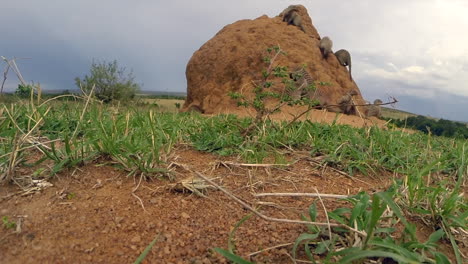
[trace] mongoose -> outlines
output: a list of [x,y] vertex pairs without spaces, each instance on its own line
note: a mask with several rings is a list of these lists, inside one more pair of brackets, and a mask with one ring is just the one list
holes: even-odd
[[346,50],[342,49],[336,52],[335,51],[335,56],[336,56],[339,62],[342,66],[349,66],[349,72],[351,80],[352,80],[351,71],[351,58],[350,53]]
[[323,37],[320,41],[319,47],[322,54],[324,58],[327,58],[329,53],[332,53],[332,49],[333,43],[331,39],[330,38],[326,36],[327,37]]

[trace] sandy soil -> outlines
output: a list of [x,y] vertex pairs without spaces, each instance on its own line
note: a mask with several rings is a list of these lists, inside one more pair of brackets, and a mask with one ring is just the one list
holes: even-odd
[[[185,144],[175,148],[171,159],[174,179],[150,179],[139,182],[139,177],[128,177],[125,172],[104,164],[110,161],[103,160],[69,171],[65,171],[50,181],[53,186],[31,194],[23,195],[17,186],[9,185],[0,186],[0,217],[6,216],[20,225],[17,231],[0,227],[0,263],[132,263],[158,234],[159,239],[143,263],[228,263],[223,257],[213,251],[214,246],[227,249],[228,235],[233,226],[250,212],[217,189],[205,189],[206,198],[189,192],[180,192],[180,182],[195,175],[195,171],[215,179],[217,183],[247,203],[258,208],[263,201],[271,204],[261,206],[261,212],[272,217],[300,220],[301,213],[307,215],[307,209],[315,198],[256,198],[253,194],[265,192],[300,192],[334,194],[356,194],[361,191],[372,192],[385,189],[391,184],[392,175],[356,176],[352,179],[328,168],[324,170],[311,161],[307,152],[285,156],[291,165],[284,167],[253,167],[228,165],[229,162],[243,163],[233,157],[222,157],[194,150]],[[270,222],[254,216],[242,224],[236,233],[236,245],[238,254],[258,263],[293,263],[290,257],[292,245],[288,245],[253,255],[248,255],[260,250],[294,241],[306,228],[301,225]],[[353,116],[340,115],[338,123],[359,127],[369,125],[369,121]],[[308,118],[317,122],[332,122],[337,117],[333,114],[314,110]],[[335,199],[323,199],[327,211],[350,205]],[[421,226],[419,235],[423,241],[433,231]],[[32,168],[19,168],[18,173],[31,174]],[[275,120],[287,119],[287,112],[282,112],[281,116],[273,116]],[[443,246],[443,251],[453,259],[448,244]],[[320,206],[319,221],[325,221],[323,210]],[[382,120],[373,120],[373,124],[384,125]]]
[[[275,206],[262,206],[261,211],[269,216],[299,220],[300,214],[305,213],[314,198],[254,198],[253,193],[272,192],[315,192],[315,187],[320,193],[343,194],[355,194],[363,190],[371,192],[389,185],[390,177],[377,179],[358,177],[354,180],[329,170],[324,171],[306,159],[298,157],[287,157],[298,162],[283,168],[257,168],[227,165],[221,162],[240,162],[229,158],[222,158],[180,146],[173,161],[182,166],[174,166],[174,181],[156,179],[142,182],[134,194],[141,199],[145,209],[131,191],[138,185],[138,178],[126,177],[125,173],[108,166],[88,165],[73,171],[65,172],[52,182],[54,186],[31,195],[11,195],[19,190],[13,186],[1,186],[0,191],[0,215],[21,223],[21,232],[15,234],[12,230],[0,229],[0,263],[132,263],[150,242],[159,234],[160,238],[146,259],[146,263],[227,263],[222,257],[212,251],[213,247],[227,248],[228,235],[232,227],[249,212],[220,191],[211,189],[205,191],[206,198],[187,192],[178,192],[175,183],[193,175],[192,171],[197,171],[212,178],[219,184],[251,205],[258,206],[258,201],[273,202]],[[258,250],[294,241],[300,233],[305,232],[305,227],[300,225],[269,222],[253,216],[240,227],[236,234],[238,252],[245,256]],[[251,260],[261,263],[291,263],[290,254],[292,246],[288,245],[253,256]],[[325,199],[325,205],[328,210],[347,205],[333,199]]]

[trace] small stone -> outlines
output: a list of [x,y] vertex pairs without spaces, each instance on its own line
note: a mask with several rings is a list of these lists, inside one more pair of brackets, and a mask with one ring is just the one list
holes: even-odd
[[170,249],[167,245],[165,248],[164,246],[164,253],[167,255],[171,254],[170,253]]
[[212,263],[208,258],[204,258],[202,261],[203,264],[211,264]]
[[131,240],[132,243],[137,243],[141,242],[141,238],[138,234],[137,236],[133,237]]
[[31,241],[35,238],[35,234],[33,233],[29,233],[24,237],[28,240]]
[[190,217],[190,215],[184,212],[182,212],[181,215],[182,218],[189,219]]
[[155,204],[159,201],[155,198],[151,198],[153,199],[150,199],[150,203]]

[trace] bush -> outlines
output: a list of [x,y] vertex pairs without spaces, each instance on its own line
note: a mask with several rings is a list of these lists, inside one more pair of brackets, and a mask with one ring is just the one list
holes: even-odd
[[27,85],[19,84],[17,90],[16,88],[15,95],[16,95],[21,98],[27,98],[31,96],[31,92],[33,89],[34,88],[30,85]]
[[391,121],[399,127],[407,127],[415,129],[421,131],[426,134],[430,133],[437,136],[442,136],[451,138],[455,138],[468,139],[468,125],[463,123],[442,119],[437,120],[428,118],[423,116],[416,116],[414,117],[409,117],[405,119],[401,120],[393,120]]
[[103,102],[108,103],[114,100],[126,101],[135,98],[136,92],[140,90],[140,85],[134,82],[135,77],[134,77],[132,72],[125,74],[125,68],[119,68],[117,61],[115,60],[112,62],[108,63],[104,61],[102,62],[92,62],[90,70],[90,76],[86,75],[82,81],[78,76],[75,80],[76,85],[81,88],[86,92],[90,92],[94,84],[95,88],[94,92],[96,97]]

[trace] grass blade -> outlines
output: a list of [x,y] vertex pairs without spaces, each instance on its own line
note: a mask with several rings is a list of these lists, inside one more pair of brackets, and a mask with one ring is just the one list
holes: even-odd
[[252,213],[243,217],[240,221],[236,223],[229,235],[228,242],[228,251],[233,254],[234,254],[235,247],[234,238],[235,233],[240,226],[241,225],[253,215],[253,213]]
[[229,260],[237,264],[254,264],[242,258],[241,257],[231,253],[229,251],[219,248],[214,248],[214,252],[215,251],[223,256]]
[[140,255],[134,263],[135,264],[139,264],[145,259],[147,255],[150,251],[154,245],[159,239],[161,235],[160,232],[154,239],[145,249]]

